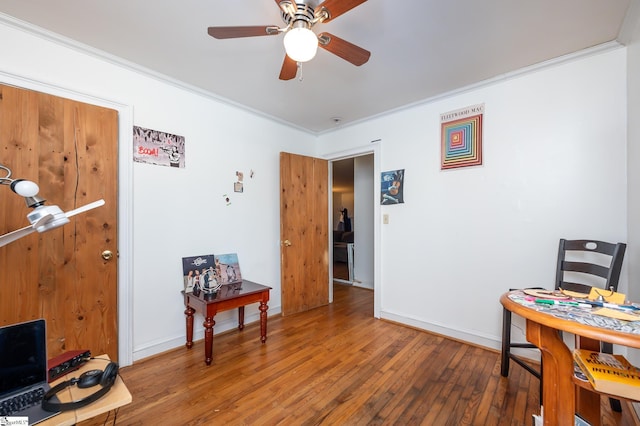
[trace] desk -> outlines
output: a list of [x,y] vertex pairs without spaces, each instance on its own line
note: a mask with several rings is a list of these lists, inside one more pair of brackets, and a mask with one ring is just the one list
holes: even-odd
[[539,305],[525,301],[521,291],[513,291],[501,295],[500,302],[506,309],[526,319],[526,339],[540,349],[543,363],[543,391],[544,425],[574,425],[574,413],[578,413],[594,426],[600,424],[600,394],[581,387],[576,390],[573,379],[573,358],[571,352],[562,339],[559,330],[575,334],[577,347],[593,350],[598,350],[601,341],[640,349],[640,329],[625,322],[597,316],[579,308],[559,305]]
[[[131,403],[132,397],[129,391],[119,375],[112,387],[106,394],[96,401],[79,409],[73,410],[65,411],[43,422],[38,424],[38,426],[69,426],[115,409],[125,405]],[[64,381],[79,377],[83,373],[89,370],[98,369],[102,370],[107,366],[109,358],[108,355],[99,355],[85,364],[79,369],[59,378],[50,384],[52,387]],[[65,403],[80,400],[97,391],[100,388],[96,387],[81,389],[74,385],[66,388],[57,394],[60,402]]]
[[267,323],[267,313],[270,287],[258,284],[244,279],[241,283],[225,284],[215,293],[209,294],[202,291],[196,293],[181,291],[184,297],[186,321],[186,347],[190,349],[193,345],[193,330],[194,312],[200,312],[205,318],[203,325],[205,329],[205,364],[210,365],[212,361],[213,335],[213,328],[215,324],[214,318],[217,312],[238,308],[239,320],[238,330],[244,329],[244,307],[249,304],[259,302],[260,318],[261,342],[266,343]]

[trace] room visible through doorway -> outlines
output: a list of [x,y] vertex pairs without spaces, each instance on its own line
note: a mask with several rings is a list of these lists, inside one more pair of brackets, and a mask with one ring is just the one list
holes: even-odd
[[334,282],[358,286],[373,289],[374,239],[374,209],[373,188],[374,182],[373,153],[331,161],[332,173],[332,209],[331,214],[333,273]]

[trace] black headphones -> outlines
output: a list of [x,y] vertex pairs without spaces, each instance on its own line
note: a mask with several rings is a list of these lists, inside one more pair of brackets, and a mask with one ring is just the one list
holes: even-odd
[[[79,378],[74,378],[60,383],[52,388],[43,396],[42,407],[45,411],[53,412],[60,411],[74,410],[85,406],[97,400],[108,392],[115,382],[117,378],[119,368],[117,363],[113,362],[109,362],[104,371],[96,369],[84,372]],[[66,388],[76,384],[80,388],[87,388],[95,386],[99,384],[101,389],[86,397],[77,401],[65,403],[50,401],[57,393]]]

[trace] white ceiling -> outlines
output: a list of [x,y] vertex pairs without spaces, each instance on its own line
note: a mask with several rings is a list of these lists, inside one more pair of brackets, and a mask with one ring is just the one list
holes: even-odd
[[[313,133],[335,129],[334,117],[340,117],[343,125],[378,115],[552,59],[617,40],[624,43],[625,17],[638,9],[636,0],[370,0],[328,23],[315,25],[316,32],[326,31],[371,51],[370,62],[357,67],[321,49],[313,60],[302,65],[302,80],[280,81],[278,77],[284,56],[282,35],[264,37],[218,40],[207,35],[208,26],[261,25],[284,26],[275,0],[158,0],[153,2],[138,0],[0,0],[0,19],[21,25],[23,21],[73,40],[78,43],[123,59],[127,65],[153,71],[224,100]],[[309,0],[311,7],[318,2]]]

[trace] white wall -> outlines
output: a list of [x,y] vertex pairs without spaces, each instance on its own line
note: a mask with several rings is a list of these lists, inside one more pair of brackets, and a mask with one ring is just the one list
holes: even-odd
[[[640,118],[640,22],[637,22],[632,36],[632,40],[627,46],[627,103],[628,154],[627,158],[628,174],[628,244],[626,256],[626,261],[629,266],[629,282],[634,284],[629,286],[629,294],[632,301],[640,300],[640,248],[640,170],[638,166],[640,159]],[[630,360],[636,365],[640,365],[640,350],[634,350],[630,354]]]
[[[319,139],[319,154],[368,145],[372,140],[381,139],[381,170],[405,169],[404,204],[380,207],[381,211],[389,215],[389,224],[381,226],[381,278],[378,288],[382,317],[497,348],[500,340],[501,314],[499,296],[511,287],[538,286],[553,287],[558,238],[592,238],[610,241],[626,241],[626,93],[625,50],[620,48],[547,67],[420,105],[323,135]],[[439,114],[484,102],[484,164],[480,167],[440,171],[440,131]],[[620,282],[621,291],[627,291],[626,267]]]
[[[4,82],[15,76],[31,81],[42,91],[69,92],[71,98],[76,94],[88,95],[129,106],[133,112],[133,124],[184,136],[186,140],[186,168],[180,169],[136,163],[132,165],[132,181],[125,182],[120,198],[132,198],[132,252],[120,260],[120,265],[131,264],[132,274],[125,280],[120,279],[119,292],[129,292],[132,300],[132,317],[127,324],[120,323],[121,335],[132,332],[133,360],[184,344],[185,334],[184,307],[180,292],[182,288],[181,257],[203,254],[237,252],[244,278],[272,286],[270,313],[280,312],[279,229],[279,150],[309,155],[313,152],[315,137],[186,89],[98,58],[0,22],[0,40],[4,40],[0,65],[0,80]],[[216,332],[237,327],[235,313],[227,312],[216,316]],[[236,170],[245,174],[244,194],[233,193]],[[130,139],[120,141],[120,156],[129,159],[133,152]],[[246,309],[247,323],[257,319],[258,311],[256,306]],[[202,337],[202,321],[196,317],[196,338]],[[223,198],[224,193],[232,198],[228,206]],[[249,170],[255,171],[254,179],[249,178]]]
[[374,177],[374,172],[373,155],[365,155],[354,158],[354,212],[356,219],[354,225],[354,285],[370,289],[374,289],[374,235],[373,210],[376,206],[372,190],[371,189],[377,180]]

